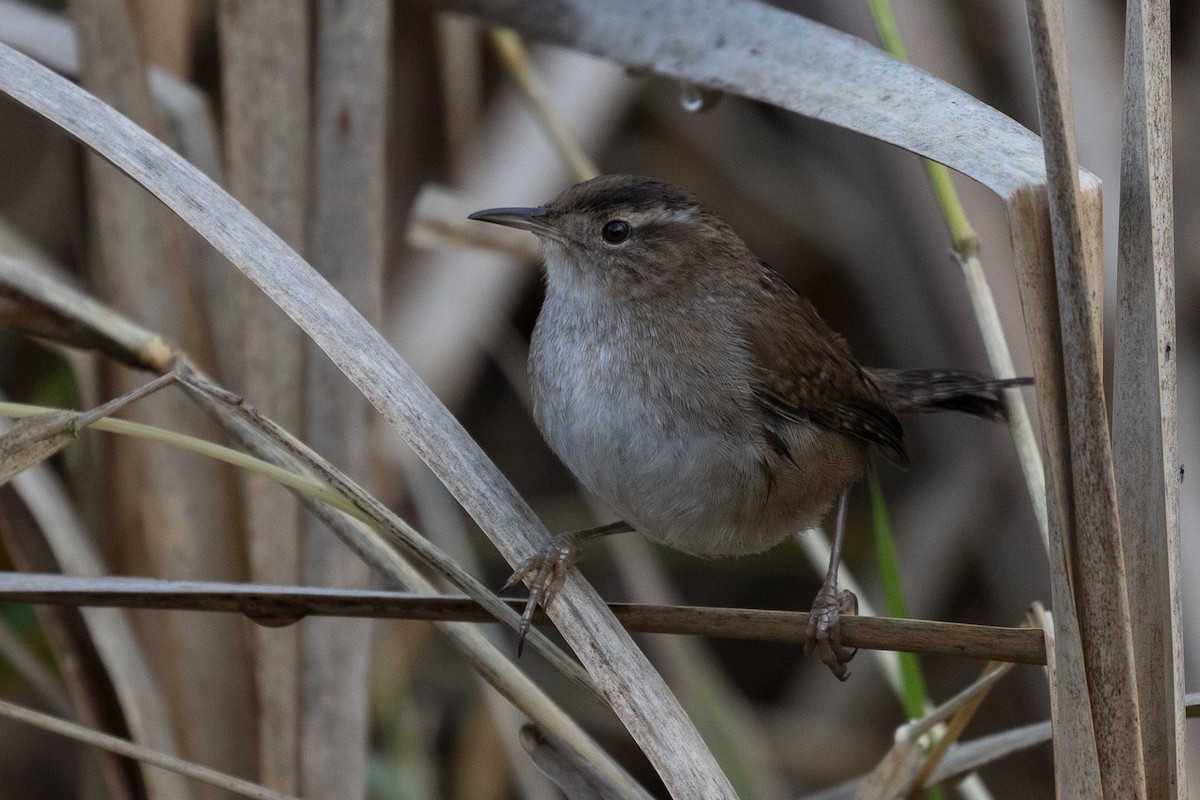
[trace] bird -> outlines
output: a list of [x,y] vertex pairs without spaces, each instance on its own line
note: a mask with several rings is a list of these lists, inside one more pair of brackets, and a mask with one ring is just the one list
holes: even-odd
[[992,379],[963,370],[865,368],[858,363],[845,339],[827,326],[811,302],[795,291],[718,216],[689,192],[661,179],[606,174],[570,187],[545,206],[485,209],[468,218],[527,231],[536,235],[545,264],[546,294],[531,337],[529,370],[534,419],[551,448],[581,483],[619,515],[621,522],[582,531],[561,532],[516,569],[508,585],[527,581],[530,591],[520,631],[519,648],[538,604],[548,607],[588,539],[631,530],[677,550],[707,558],[763,552],[793,534],[816,526],[837,503],[832,555],[805,632],[805,653],[817,652],[836,677],[845,680],[853,651],[841,644],[840,616],[858,611],[853,593],[839,590],[837,578],[850,490],[870,467],[872,449],[900,465],[907,462],[901,418],[921,411],[954,410],[996,420],[1004,417],[1000,391],[1032,382],[1028,378]]

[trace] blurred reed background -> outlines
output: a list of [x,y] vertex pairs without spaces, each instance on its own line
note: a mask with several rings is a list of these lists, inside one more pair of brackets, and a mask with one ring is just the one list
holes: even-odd
[[[542,291],[535,260],[477,245],[464,213],[489,206],[538,205],[575,181],[497,57],[481,20],[403,2],[118,0],[37,3],[0,0],[0,38],[95,92],[208,172],[327,276],[386,336],[462,422],[553,531],[610,520],[584,496],[541,440],[528,411],[523,357]],[[684,109],[691,89],[566,50],[531,46],[551,107],[603,171],[648,174],[684,185],[710,204],[847,338],[863,363],[892,366],[988,367],[946,226],[916,156],[848,132],[729,95],[697,114]],[[308,798],[556,798],[517,743],[518,718],[424,622],[314,620],[268,629],[226,613],[139,611],[127,614],[153,682],[126,690],[160,692],[164,733],[183,757]],[[245,279],[153,199],[45,121],[0,97],[0,252],[41,265],[188,351],[202,366],[350,474],[492,586],[501,586],[509,570],[490,543],[337,369]],[[112,574],[351,587],[372,585],[367,569],[280,488],[191,454],[90,432],[53,462],[81,526]],[[750,773],[738,786],[744,797],[794,798],[870,769],[905,718],[872,659],[861,654],[846,685],[791,644],[676,640],[647,635],[639,639],[707,734],[719,758]],[[910,612],[917,618],[1009,625],[1050,592],[1034,516],[1007,431],[975,420],[940,416],[909,425],[911,469],[881,468]],[[820,579],[791,543],[759,557],[704,562],[629,537],[589,546],[582,568],[606,599],[806,610]],[[896,0],[895,10],[913,63],[1038,130],[1024,5]],[[66,711],[94,726],[124,733],[108,664],[76,612],[3,606],[0,697]],[[1197,8],[1176,3],[1173,28],[1180,453],[1185,466],[1200,454],[1200,272],[1193,268],[1200,244],[1200,119],[1188,112],[1200,87]],[[1122,2],[1092,0],[1068,5],[1080,162],[1105,182],[1107,320],[1113,317],[1121,108]],[[67,741],[0,719],[0,787],[7,798],[226,797],[218,788],[145,777]],[[105,357],[68,351],[0,331],[0,388],[13,401],[88,408],[137,384]],[[1030,365],[1003,204],[976,183],[958,179],[1018,371],[1029,375]],[[521,664],[648,787],[657,779],[617,721],[580,697],[534,655]],[[980,735],[1049,717],[1043,670],[1019,666],[983,705],[969,733]],[[9,487],[2,491],[3,568],[55,572],[63,559],[29,533],[34,525]],[[1046,743],[980,771],[995,797],[1042,797],[1053,791],[1050,749]],[[127,417],[219,440],[223,434],[178,393],[164,393],[132,407]],[[847,563],[879,606],[866,489],[852,506]],[[866,3],[816,0],[777,5],[875,42]],[[977,675],[979,664],[931,656],[921,660],[933,699],[947,698]],[[1197,559],[1184,559],[1184,642],[1200,643]],[[1181,511],[1185,557],[1197,539],[1198,500],[1184,482]],[[12,662],[31,652],[47,684],[40,692]],[[1192,676],[1200,653],[1185,652]]]

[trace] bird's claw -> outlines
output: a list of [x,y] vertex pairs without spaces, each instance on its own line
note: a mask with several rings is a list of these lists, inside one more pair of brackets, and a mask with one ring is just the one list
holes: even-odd
[[519,565],[501,591],[506,590],[524,580],[529,588],[529,596],[523,612],[518,630],[517,656],[520,656],[537,607],[548,608],[564,582],[568,572],[578,559],[579,553],[577,538],[573,531],[556,535],[536,554]]
[[807,656],[817,651],[822,661],[839,680],[845,681],[850,675],[846,665],[858,651],[842,647],[841,640],[840,615],[857,615],[858,605],[856,596],[848,590],[837,591],[836,584],[826,580],[817,596],[808,620],[804,651]]

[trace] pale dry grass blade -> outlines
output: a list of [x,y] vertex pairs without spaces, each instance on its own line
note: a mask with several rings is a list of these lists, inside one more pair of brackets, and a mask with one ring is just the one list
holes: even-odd
[[[349,4],[325,0],[316,5],[313,104],[313,218],[310,249],[313,266],[375,326],[380,321],[385,243],[385,143],[391,1],[365,0]],[[365,792],[370,730],[367,701],[371,624],[365,620],[349,624],[327,620],[308,620],[300,626],[304,691],[301,698],[301,770],[304,793],[316,797],[358,797]],[[304,392],[306,442],[349,475],[366,477],[370,470],[370,405],[337,367],[310,342]],[[370,581],[370,566],[326,531],[321,521],[308,517],[305,525],[303,584],[363,587]]]
[[[737,93],[867,134],[924,155],[980,181],[1005,197],[1022,185],[1042,185],[1045,174],[1038,138],[1009,118],[955,88],[897,60],[861,40],[755,0],[661,0],[648,7],[638,0],[615,0],[601,4],[572,0],[556,4],[553,14],[540,3],[512,3],[501,0],[425,0],[430,6],[476,13],[513,28],[528,37],[569,46],[611,60],[695,84]],[[628,36],[630,30],[652,31],[654,35]]]
[[[1022,751],[1050,741],[1051,735],[1051,722],[1044,721],[959,743],[952,747],[930,779],[930,783],[944,783]],[[854,797],[863,778],[856,779],[818,792],[805,795],[802,800],[849,800]]]
[[1043,721],[980,738],[954,744],[929,780],[930,785],[940,783],[983,767],[1005,757],[1050,741],[1052,729],[1050,721]]
[[[218,7],[224,113],[223,136],[229,191],[288,244],[303,253],[307,247],[311,191],[310,172],[310,8],[307,4],[276,0],[223,0]],[[226,357],[228,381],[287,429],[300,430],[304,419],[304,387],[307,347],[304,337],[285,314],[251,284],[240,279],[231,286],[234,315],[224,320],[235,329],[226,341],[237,345]],[[254,686],[257,699],[258,775],[265,784],[284,791],[304,792],[302,743],[305,674],[300,628],[255,629],[251,632],[254,654]],[[307,540],[299,502],[282,487],[261,475],[241,474],[241,495],[251,579],[262,582],[295,583],[302,579]]]
[[[111,684],[130,734],[135,741],[165,752],[177,752],[176,738],[171,723],[166,694],[159,684],[127,613],[121,609],[97,609],[82,610],[83,623]],[[105,574],[107,569],[89,534],[75,512],[67,491],[57,476],[42,464],[15,476],[12,486],[32,517],[53,557],[56,566],[66,574],[95,577]],[[188,785],[172,774],[145,771],[143,778],[150,797],[186,800],[192,796]]]
[[[1099,796],[1100,788],[1093,719],[1089,701],[1080,630],[1070,576],[1069,551],[1073,520],[1063,375],[1063,358],[1054,274],[1046,193],[1042,189],[1018,192],[1010,206],[1014,254],[1035,376],[1046,476],[1051,600],[1056,613],[1056,629],[1046,633],[1051,710],[1055,729],[1055,772],[1062,798],[1089,798]],[[1099,186],[1093,184],[1088,191],[1098,197]]]
[[176,757],[135,744],[130,741],[96,731],[89,728],[2,700],[0,700],[0,714],[15,720],[83,742],[210,785],[219,789],[258,800],[299,800],[294,797]]
[[[1093,730],[1093,716],[1090,712],[1083,673],[1082,654],[1078,648],[1063,648],[1057,643],[1059,617],[1043,608],[1041,602],[1034,602],[1030,613],[1034,621],[1044,632],[1046,643],[1046,674],[1050,698],[1051,720],[1054,738],[1054,757],[1056,792],[1059,797],[1083,799],[1102,796],[1097,751]],[[1072,671],[1079,674],[1060,678],[1063,662],[1068,659]],[[1074,618],[1064,613],[1063,620],[1074,624]]]
[[630,794],[622,787],[613,785],[570,750],[562,746],[533,725],[525,725],[520,730],[519,736],[521,744],[542,773],[561,789],[570,800],[650,800],[651,795],[643,790]]
[[1098,196],[1081,191],[1074,142],[1074,120],[1065,47],[1065,13],[1060,0],[1030,0],[1028,8],[1046,160],[1064,369],[1073,523],[1067,549],[1080,626],[1102,788],[1106,797],[1145,797],[1146,790],[1126,578],[1116,501],[1116,491],[1103,385],[1102,316],[1102,245]]
[[1119,238],[1115,368],[1113,406],[1114,457],[1125,561],[1129,579],[1129,600],[1148,796],[1158,798],[1186,797],[1183,662],[1181,621],[1179,488],[1182,478],[1178,447],[1175,309],[1169,3],[1133,0],[1127,4],[1124,119]]
[[[85,617],[78,609],[35,607],[33,611],[39,633],[48,648],[68,697],[71,710],[67,715],[98,729],[124,733],[128,728],[113,685],[91,637],[93,631],[84,623]],[[17,495],[10,490],[0,493],[0,540],[7,556],[16,568],[34,571],[56,570],[58,565],[37,522]],[[103,752],[93,759],[97,783],[105,788],[114,800],[132,800],[146,791],[139,768]]]
[[[1045,549],[1050,556],[1050,543],[1044,466],[1033,431],[1027,407],[1018,389],[1007,389],[1003,394],[1007,419]],[[991,366],[997,378],[1017,377],[1009,347],[1004,335],[995,301],[978,254],[971,253],[964,256],[956,252],[955,257],[962,270]]]

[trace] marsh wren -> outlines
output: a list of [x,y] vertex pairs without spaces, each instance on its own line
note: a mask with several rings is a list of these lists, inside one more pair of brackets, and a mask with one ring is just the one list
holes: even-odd
[[708,557],[756,553],[816,524],[838,500],[832,558],[807,627],[805,653],[816,652],[840,679],[853,653],[841,645],[838,617],[857,606],[853,596],[836,588],[849,489],[867,470],[872,445],[897,462],[906,461],[900,415],[948,408],[995,419],[1003,414],[997,391],[1029,380],[992,380],[960,371],[868,369],[858,365],[844,339],[826,326],[812,306],[757,257],[727,224],[686,191],[658,179],[605,175],[572,187],[544,207],[487,209],[469,218],[530,231],[538,237],[547,270],[546,297],[534,329],[529,361],[535,419],[550,446],[582,483],[628,523],[556,535],[541,552],[520,566],[509,583],[526,579],[531,587],[522,636],[538,603],[549,604],[586,538],[632,529],[676,549]]

